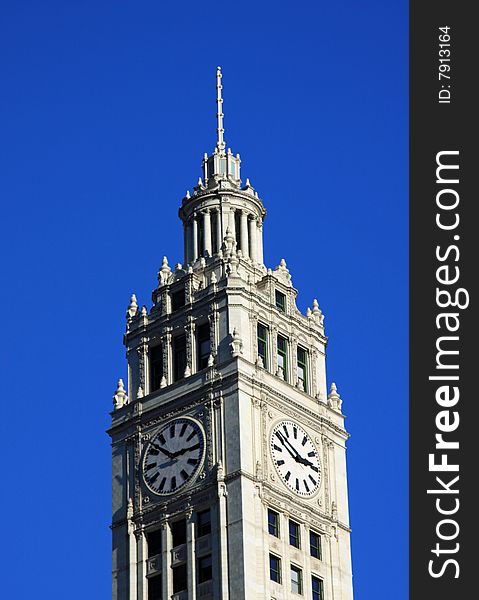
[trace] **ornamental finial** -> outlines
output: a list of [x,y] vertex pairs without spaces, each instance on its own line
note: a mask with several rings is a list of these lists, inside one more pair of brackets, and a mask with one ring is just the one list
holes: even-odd
[[223,103],[222,92],[222,86],[221,82],[222,76],[221,67],[218,65],[216,74],[217,104],[217,147],[220,152],[223,153],[226,145],[224,139],[224,135],[223,118],[224,116],[222,108]]

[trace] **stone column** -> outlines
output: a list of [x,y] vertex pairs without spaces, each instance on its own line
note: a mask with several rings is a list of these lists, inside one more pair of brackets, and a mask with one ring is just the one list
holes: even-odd
[[194,513],[190,512],[187,516],[187,574],[188,596],[188,600],[196,600],[196,562],[195,555],[196,557],[195,546],[195,520]]
[[250,251],[249,255],[253,262],[257,262],[257,230],[256,221],[254,218],[250,218],[248,222],[249,228],[249,235]]
[[220,571],[221,591],[220,598],[223,600],[228,600],[229,596],[228,565],[229,564],[228,551],[227,528],[227,491],[225,481],[221,481],[218,487],[218,511],[219,541],[219,551]]
[[240,228],[241,248],[242,254],[244,258],[249,258],[248,233],[248,216],[245,210],[241,211],[240,224]]
[[186,222],[184,222],[184,264],[187,265],[189,261],[189,256],[188,258],[189,253],[188,242],[188,226]]
[[172,382],[172,370],[171,366],[172,358],[171,346],[172,336],[168,330],[161,338],[162,347],[163,355],[163,376],[165,385],[166,385]]
[[162,530],[162,597],[166,599],[171,597],[173,587],[171,563],[171,535],[170,528],[167,522],[165,521],[161,524]]
[[134,532],[134,525],[133,521],[129,518],[128,529],[129,551],[129,569],[130,573],[129,588],[129,600],[137,600],[137,574],[136,570],[137,560],[137,543],[136,538]]
[[263,254],[263,241],[262,222],[261,218],[259,218],[257,224],[258,229],[257,232],[257,244],[258,262],[262,265],[264,261]]
[[138,600],[148,600],[147,589],[146,567],[147,561],[147,545],[144,531],[135,531],[137,542],[137,555],[138,559],[137,568],[137,594]]
[[233,236],[236,238],[235,218],[235,208],[231,207],[230,209],[228,226]]
[[221,248],[222,242],[222,231],[221,216],[221,212],[219,208],[218,207],[217,214],[216,226],[217,228],[217,253],[219,253]]
[[207,252],[208,256],[212,256],[212,246],[211,225],[211,221],[210,210],[206,209],[203,215],[204,223],[204,246],[203,251]]
[[192,222],[193,228],[192,245],[193,245],[191,258],[192,262],[196,260],[198,257],[198,224],[196,218],[196,213],[193,217]]

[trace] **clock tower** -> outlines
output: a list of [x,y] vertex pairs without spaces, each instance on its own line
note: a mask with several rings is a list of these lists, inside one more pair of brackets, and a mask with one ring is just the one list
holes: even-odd
[[303,315],[296,306],[297,291],[284,259],[272,270],[263,261],[263,224],[266,213],[262,201],[248,179],[242,184],[240,156],[225,146],[223,122],[222,73],[217,69],[217,142],[213,152],[203,157],[202,176],[192,192],[183,197],[179,211],[184,233],[184,261],[174,265],[163,259],[149,309],[132,296],[126,313],[127,389],[120,378],[115,394],[110,433],[112,444],[112,478],[113,600],[282,600],[298,598],[317,600],[352,600],[352,585],[345,450],[346,434],[341,399],[334,382],[327,388],[324,317],[315,299]]

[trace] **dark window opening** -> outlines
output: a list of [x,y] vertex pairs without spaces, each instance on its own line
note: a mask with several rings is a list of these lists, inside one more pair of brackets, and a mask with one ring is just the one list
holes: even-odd
[[276,537],[280,538],[279,518],[279,514],[271,509],[268,509],[268,530],[270,534]]
[[289,523],[289,544],[297,548],[300,548],[300,525],[294,521],[290,520]]
[[173,547],[176,547],[182,544],[186,544],[186,520],[182,520],[171,523],[172,543]]
[[148,579],[148,600],[162,600],[162,580],[161,575],[157,575]]
[[205,323],[207,324],[200,325],[197,330],[197,343],[198,371],[207,367],[207,365],[211,350],[210,337],[210,328],[209,323]]
[[258,355],[261,359],[263,363],[263,367],[267,369],[267,329],[263,324],[258,324],[257,329],[257,339]]
[[162,548],[161,533],[161,529],[160,529],[147,533],[147,538],[148,556],[149,558],[156,555],[161,554]]
[[281,559],[271,554],[269,555],[270,569],[270,579],[278,583],[281,583]]
[[173,338],[173,371],[174,381],[177,381],[183,378],[186,367],[186,335],[181,335]]
[[149,352],[150,360],[150,384],[152,392],[160,388],[161,381],[163,377],[163,350],[161,344],[150,348]]
[[277,340],[277,360],[278,368],[282,369],[283,376],[286,381],[287,379],[287,342],[286,338],[278,335]]
[[211,514],[209,509],[202,511],[197,513],[197,533],[198,537],[210,534],[211,532]]
[[211,555],[206,555],[208,556],[203,557],[198,560],[198,583],[203,583],[212,580],[212,559]]
[[321,536],[313,531],[310,531],[310,555],[315,558],[321,560],[322,556],[321,543]]
[[237,246],[236,245],[237,250],[241,249],[242,251],[241,245],[240,224],[241,224],[240,219],[240,213],[237,211],[235,211],[235,235]]
[[202,218],[197,220],[198,226],[198,249],[197,247],[198,256],[200,257],[204,256],[204,223]]
[[303,390],[307,392],[307,387],[308,383],[307,378],[307,351],[299,346],[297,352],[297,374],[299,382]]
[[282,293],[277,290],[275,290],[275,302],[277,309],[281,311],[282,312],[286,312],[286,298],[285,294]]
[[185,291],[186,290],[182,289],[180,290],[175,292],[171,294],[172,311],[174,312],[185,305]]
[[214,254],[218,253],[219,249],[218,244],[218,228],[219,212],[213,211],[211,217],[211,229],[212,249],[212,253]]
[[184,564],[173,568],[173,593],[178,593],[187,590],[187,568],[186,564]]
[[324,598],[323,581],[319,578],[315,576],[312,576],[312,600],[324,600]]

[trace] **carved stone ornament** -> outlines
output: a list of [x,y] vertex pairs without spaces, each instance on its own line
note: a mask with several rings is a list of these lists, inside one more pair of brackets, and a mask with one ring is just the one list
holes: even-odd
[[127,404],[128,398],[124,388],[124,384],[121,378],[118,381],[117,388],[113,397],[114,409],[118,409]]

